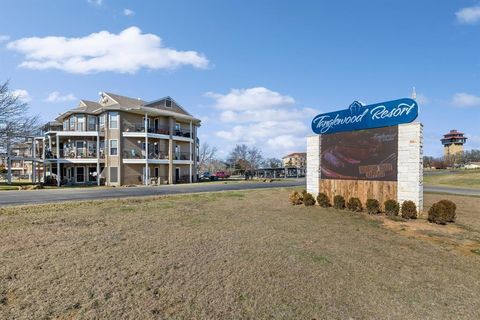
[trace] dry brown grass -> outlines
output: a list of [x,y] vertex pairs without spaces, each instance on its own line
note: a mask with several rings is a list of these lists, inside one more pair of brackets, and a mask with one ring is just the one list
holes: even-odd
[[[334,319],[439,318],[476,319],[480,318],[480,255],[465,255],[460,251],[382,227],[382,220],[359,214],[316,207],[292,206],[288,201],[289,189],[172,196],[146,200],[142,199],[115,200],[3,209],[0,220],[0,318],[41,319],[96,319],[217,318]],[[471,224],[472,232],[478,227],[478,212],[464,210],[479,207],[480,198],[462,198],[455,201],[459,204],[458,220],[461,225]],[[436,200],[428,196],[427,203]]]

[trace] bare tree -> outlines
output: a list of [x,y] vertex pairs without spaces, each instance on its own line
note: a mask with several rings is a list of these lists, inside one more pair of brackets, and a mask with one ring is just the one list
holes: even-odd
[[244,144],[240,145],[236,145],[232,151],[231,150],[230,154],[227,159],[227,162],[230,168],[235,171],[246,172],[244,171],[248,169],[247,156],[248,158],[248,147]]
[[262,166],[265,168],[281,168],[282,166],[282,162],[280,159],[274,158],[268,158],[263,161]]
[[236,145],[230,154],[227,160],[228,165],[235,170],[239,171],[242,173],[253,170],[259,168],[263,160],[263,157],[261,152],[258,148],[254,147],[249,147],[243,143],[242,145]]
[[248,149],[248,155],[247,160],[249,164],[249,168],[250,170],[254,170],[258,169],[261,165],[263,161],[263,158],[261,150],[256,147],[252,147]]
[[13,144],[19,141],[25,140],[28,136],[32,136],[38,127],[38,116],[33,116],[28,113],[28,104],[22,101],[18,95],[16,95],[9,91],[9,82],[7,81],[0,85],[0,152],[5,153],[6,157],[8,170],[7,175],[9,185],[11,182],[11,148]]
[[201,171],[207,171],[208,168],[211,163],[215,160],[216,160],[217,149],[215,146],[211,146],[207,143],[205,142],[200,145],[199,154],[199,167]]

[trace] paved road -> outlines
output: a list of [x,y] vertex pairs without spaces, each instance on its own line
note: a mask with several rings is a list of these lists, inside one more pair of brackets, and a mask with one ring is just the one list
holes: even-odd
[[119,198],[145,196],[174,194],[224,191],[271,188],[299,186],[300,187],[305,187],[305,179],[292,179],[292,180],[268,183],[260,182],[227,184],[217,183],[203,183],[183,185],[170,185],[150,187],[137,187],[105,188],[74,188],[52,189],[24,191],[0,191],[0,206],[47,203],[75,200],[88,200],[112,198]]
[[425,185],[424,188],[424,192],[438,193],[442,193],[458,195],[479,196],[480,196],[480,189],[472,189],[460,188],[456,188],[441,186],[429,186]]

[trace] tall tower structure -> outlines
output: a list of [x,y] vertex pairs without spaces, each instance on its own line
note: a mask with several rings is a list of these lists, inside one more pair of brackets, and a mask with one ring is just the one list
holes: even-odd
[[466,142],[467,138],[465,136],[464,138],[464,133],[457,131],[459,130],[453,129],[448,133],[443,135],[443,137],[441,141],[444,147],[444,156],[447,157],[453,156],[458,153],[463,151],[463,146]]

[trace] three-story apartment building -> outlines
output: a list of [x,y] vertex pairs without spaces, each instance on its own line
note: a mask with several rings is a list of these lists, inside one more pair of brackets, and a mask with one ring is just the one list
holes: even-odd
[[103,184],[113,186],[146,184],[171,184],[197,181],[198,146],[197,129],[200,125],[200,120],[195,118],[170,97],[148,102],[111,93],[102,93],[99,102],[81,100],[78,106],[62,114],[53,121],[48,123],[42,128],[44,145],[42,149],[45,169],[45,178],[53,177],[57,184]]

